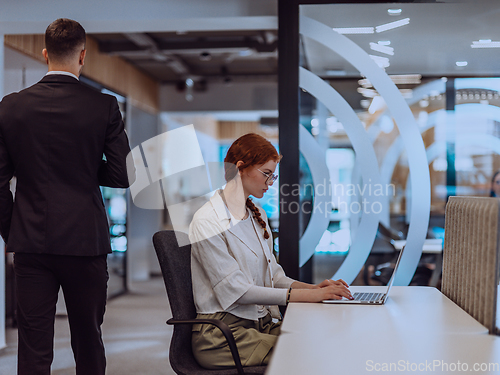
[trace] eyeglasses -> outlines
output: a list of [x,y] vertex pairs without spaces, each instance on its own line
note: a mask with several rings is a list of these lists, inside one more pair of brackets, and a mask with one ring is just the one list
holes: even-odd
[[278,175],[272,173],[268,173],[264,172],[257,168],[257,170],[263,174],[263,175],[267,177],[265,183],[269,185],[271,185],[277,180],[278,176]]

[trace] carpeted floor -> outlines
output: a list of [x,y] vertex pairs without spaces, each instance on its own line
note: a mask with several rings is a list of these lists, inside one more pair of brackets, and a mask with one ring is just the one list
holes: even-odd
[[[108,301],[103,330],[107,361],[107,375],[174,375],[168,360],[169,345],[172,332],[172,328],[164,323],[171,315],[162,278],[158,277],[145,282],[139,282],[134,284],[129,293],[115,298]],[[52,375],[75,375],[74,360],[70,345],[68,321],[66,317],[57,317],[55,328],[54,361],[52,368]],[[17,337],[17,329],[7,329],[7,348],[0,352],[0,375],[16,375]]]

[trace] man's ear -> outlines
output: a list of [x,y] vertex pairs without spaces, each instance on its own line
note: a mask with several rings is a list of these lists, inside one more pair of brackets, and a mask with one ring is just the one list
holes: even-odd
[[240,168],[244,163],[244,162],[240,160],[240,162],[239,160],[236,164],[237,169],[239,170]]
[[84,49],[80,52],[79,63],[82,67],[84,64],[84,62],[86,54],[86,49]]
[[46,49],[45,48],[42,50],[42,54],[45,60],[47,65],[49,64],[48,55],[48,53]]

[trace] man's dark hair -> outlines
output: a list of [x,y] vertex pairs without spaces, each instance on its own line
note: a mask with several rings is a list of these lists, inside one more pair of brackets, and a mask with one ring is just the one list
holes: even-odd
[[83,27],[77,22],[73,20],[62,18],[60,18],[51,23],[46,29],[45,38],[45,45],[50,59],[58,61],[63,61],[70,57],[75,53],[79,52],[80,48],[86,43],[86,33]]

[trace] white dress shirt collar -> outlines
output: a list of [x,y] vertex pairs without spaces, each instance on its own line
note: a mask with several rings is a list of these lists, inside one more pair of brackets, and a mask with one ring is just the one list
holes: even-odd
[[48,75],[65,75],[70,76],[78,80],[79,80],[79,77],[70,72],[64,71],[50,71],[46,73],[46,77]]

